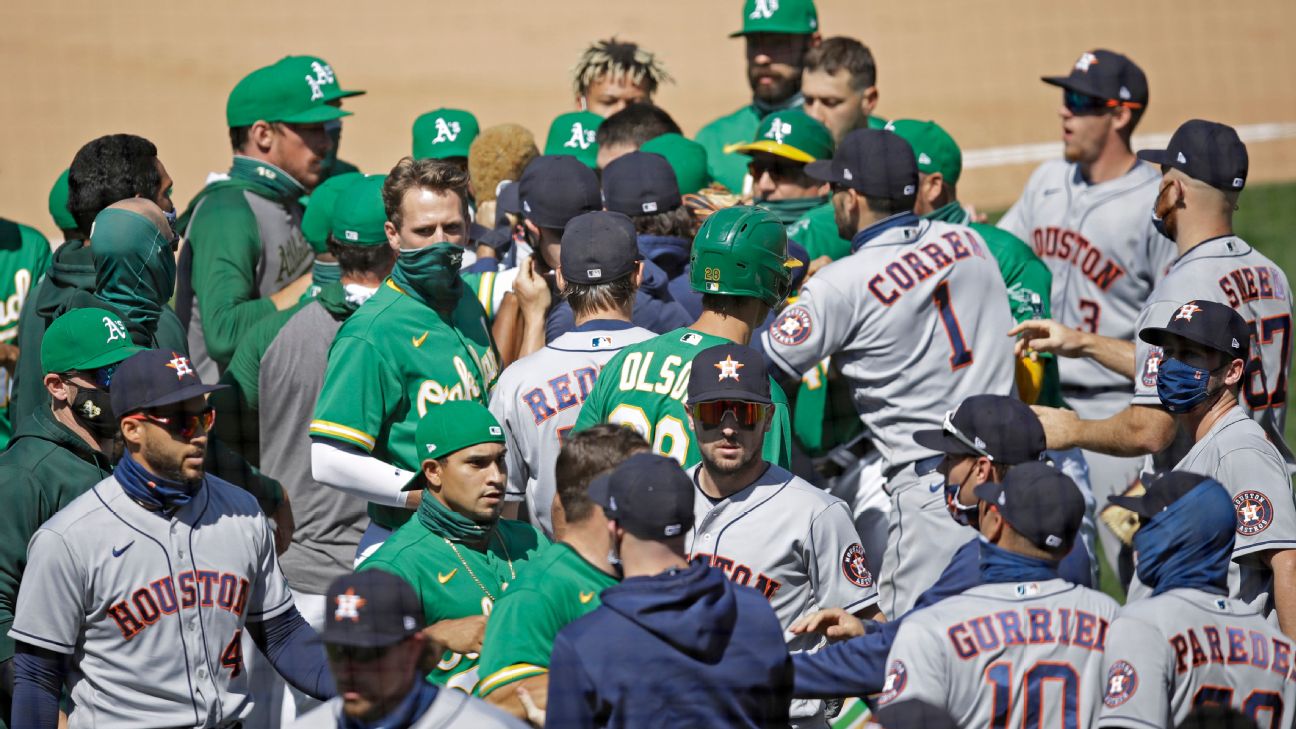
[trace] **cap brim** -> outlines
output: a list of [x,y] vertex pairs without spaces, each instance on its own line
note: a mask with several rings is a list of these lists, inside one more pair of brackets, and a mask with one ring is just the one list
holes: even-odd
[[1170,154],[1169,150],[1161,149],[1151,149],[1147,150],[1140,150],[1135,155],[1140,159],[1156,165],[1171,165],[1174,161],[1174,157]]
[[87,371],[96,369],[120,362],[145,349],[136,345],[120,348],[80,362],[68,369],[79,371]]
[[942,453],[941,454],[918,460],[914,464],[915,473],[920,476],[926,476],[937,471],[942,463],[946,459],[946,454]]
[[804,173],[813,179],[831,183],[841,183],[845,184],[849,182],[833,172],[831,160],[820,160],[809,162],[804,169]]
[[274,121],[297,124],[306,124],[321,123],[338,119],[352,115],[352,113],[326,104],[315,106],[294,114],[286,115],[280,118],[266,121]]
[[746,390],[734,389],[725,389],[706,392],[698,397],[689,396],[688,403],[693,404],[728,400],[735,401],[756,403],[766,405],[772,405],[773,401],[767,396],[763,396]]
[[321,632],[307,639],[318,643],[354,647],[369,647],[376,648],[394,645],[404,640],[418,631],[417,629],[401,634],[375,635],[371,633],[340,631],[330,634],[328,628],[333,622],[329,621]]
[[402,488],[401,491],[405,492],[421,490],[426,486],[426,481],[424,477],[421,462],[415,474]]
[[497,205],[499,209],[506,213],[513,214],[521,214],[520,192],[518,183],[514,182],[504,186],[497,198]]
[[157,408],[174,404],[216,391],[227,389],[229,385],[199,385],[191,385],[148,402],[135,405],[132,412],[137,412],[141,410]]
[[914,432],[912,436],[913,440],[924,448],[948,455],[980,455],[951,435],[940,429],[928,429]]
[[1003,484],[994,482],[985,482],[974,487],[974,493],[978,499],[991,503],[998,504],[997,500],[1004,490]]
[[1181,332],[1172,331],[1164,327],[1146,327],[1139,331],[1139,338],[1143,341],[1158,347],[1165,347],[1167,342],[1172,338],[1182,339],[1202,346],[1214,351],[1219,351],[1231,356],[1231,352],[1220,350],[1217,343]]
[[1105,94],[1100,93],[1085,85],[1077,82],[1070,76],[1046,76],[1040,78],[1044,83],[1097,98],[1107,98]]
[[736,152],[745,154],[753,152],[763,152],[799,162],[808,163],[815,162],[816,158],[799,149],[789,145],[770,140],[762,140],[755,142],[728,146],[724,149],[726,153]]
[[610,475],[606,473],[591,480],[587,489],[587,496],[594,503],[600,506],[610,508],[610,494],[611,482]]
[[363,90],[340,90],[326,97],[325,100],[328,101],[358,96],[367,94],[367,91]]
[[1156,515],[1153,513],[1147,513],[1144,502],[1144,498],[1140,496],[1108,495],[1108,502],[1117,506],[1128,510],[1144,518],[1151,518]]

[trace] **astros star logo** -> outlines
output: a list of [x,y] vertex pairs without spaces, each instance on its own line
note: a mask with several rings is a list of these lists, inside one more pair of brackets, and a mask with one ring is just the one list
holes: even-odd
[[1180,307],[1176,315],[1175,320],[1186,320],[1191,321],[1194,314],[1203,310],[1194,303],[1189,303]]
[[173,353],[173,358],[165,365],[175,370],[178,379],[182,379],[186,375],[192,375],[194,372],[187,357]]
[[1084,52],[1075,63],[1075,68],[1083,72],[1087,72],[1089,70],[1090,66],[1098,63],[1098,59],[1092,52]]
[[725,360],[718,362],[714,365],[720,372],[718,380],[722,380],[730,378],[736,380],[740,380],[739,369],[746,366],[739,361],[733,359],[731,355],[727,355]]
[[337,595],[335,599],[336,605],[334,616],[335,621],[341,621],[349,618],[352,622],[358,622],[360,617],[359,611],[367,602],[362,596],[356,595],[354,588],[348,588],[346,592],[341,594]]

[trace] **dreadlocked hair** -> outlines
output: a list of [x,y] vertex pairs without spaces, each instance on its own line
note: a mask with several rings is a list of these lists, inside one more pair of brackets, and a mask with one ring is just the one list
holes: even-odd
[[595,42],[584,51],[573,71],[574,91],[579,95],[585,94],[595,81],[606,75],[612,78],[625,78],[633,85],[642,87],[650,95],[656,91],[660,83],[674,81],[654,55],[640,47],[637,43],[620,41],[614,38]]

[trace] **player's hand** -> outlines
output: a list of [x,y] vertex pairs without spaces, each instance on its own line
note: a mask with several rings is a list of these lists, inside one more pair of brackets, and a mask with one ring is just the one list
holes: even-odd
[[832,262],[830,257],[825,255],[814,259],[808,264],[805,280],[808,280],[816,274],[820,270]]
[[1080,420],[1074,411],[1064,409],[1033,405],[1032,409],[1039,419],[1046,435],[1046,444],[1048,449],[1055,450],[1065,450],[1075,447],[1075,430]]
[[533,258],[527,260],[525,264],[521,266],[513,285],[513,290],[524,318],[542,319],[552,303],[552,297],[548,284],[542,276],[535,271],[535,262]]
[[546,711],[538,707],[525,687],[518,686],[516,690],[517,697],[524,708],[526,713],[526,719],[532,726],[539,727],[543,727],[546,719]]
[[864,635],[865,629],[863,621],[841,608],[830,608],[817,611],[801,618],[796,621],[789,627],[789,631],[794,634],[801,634],[814,632],[822,634],[833,640],[841,640]]
[[1015,345],[1015,354],[1019,357],[1031,356],[1035,352],[1053,353],[1059,356],[1070,357],[1083,356],[1086,334],[1050,319],[1032,319],[1020,323],[1008,332],[1009,336],[1020,337]]
[[980,223],[985,224],[988,220],[987,214],[979,211],[974,205],[969,204],[964,206],[964,210],[968,214],[970,223]]
[[295,530],[295,521],[287,490],[282,490],[282,499],[272,517],[275,525],[274,534],[275,547],[277,556],[284,554],[291,544],[293,534]]
[[482,646],[487,617],[480,615],[457,619],[443,620],[425,628],[424,632],[429,638],[453,652],[462,654],[480,652]]

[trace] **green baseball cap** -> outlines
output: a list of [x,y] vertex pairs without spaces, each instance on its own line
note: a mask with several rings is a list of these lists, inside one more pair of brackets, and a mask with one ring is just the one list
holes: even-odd
[[357,171],[328,178],[313,190],[307,201],[306,207],[302,217],[301,228],[304,237],[317,254],[327,252],[326,240],[332,229],[333,214],[336,203],[342,191],[366,177]]
[[101,308],[82,308],[68,311],[53,321],[45,332],[41,345],[40,354],[44,374],[94,370],[120,362],[144,349],[133,342],[125,325],[117,314]]
[[341,189],[338,193],[333,207],[331,231],[336,241],[343,244],[366,246],[388,243],[385,230],[387,219],[381,191],[387,175],[368,175]]
[[765,152],[796,161],[806,163],[832,158],[835,145],[830,131],[821,123],[800,110],[795,109],[771,113],[762,120],[755,141],[726,147],[725,151],[742,153]]
[[415,159],[444,159],[456,157],[467,157],[472,143],[479,134],[480,126],[475,116],[470,112],[458,109],[441,108],[418,116],[413,125],[413,155]]
[[69,196],[69,170],[65,168],[56,180],[49,193],[48,204],[49,212],[58,227],[62,230],[75,230],[79,228],[68,208]]
[[659,154],[665,158],[674,170],[680,193],[685,194],[695,193],[710,184],[707,169],[708,156],[705,147],[676,133],[667,133],[654,138],[643,144],[640,151]]
[[[506,443],[502,427],[498,421],[485,406],[475,400],[452,400],[429,408],[416,426],[415,443],[420,463],[446,456],[468,447],[484,443]],[[424,481],[421,466],[419,471],[402,490],[409,491],[424,488]]]
[[598,146],[595,140],[596,130],[603,120],[603,116],[587,111],[576,111],[562,114],[555,118],[550,126],[544,151],[544,155],[564,155],[573,156],[592,169],[597,167]]
[[226,110],[227,124],[230,128],[248,126],[258,121],[310,124],[335,120],[352,114],[326,103],[324,84],[312,74],[302,74],[296,65],[281,62],[254,70],[238,82],[228,97]]
[[914,151],[919,172],[923,174],[940,173],[946,182],[952,185],[957,183],[962,171],[962,161],[961,150],[953,139],[944,129],[934,122],[905,119],[889,121],[884,128],[893,132],[910,144]]
[[324,59],[314,56],[302,55],[300,56],[288,56],[280,60],[277,64],[304,78],[311,77],[318,83],[325,102],[366,94],[365,90],[346,90],[342,89],[333,68]]
[[743,9],[743,25],[741,30],[730,34],[730,38],[756,33],[809,34],[817,32],[819,28],[817,13],[813,0],[746,0]]

